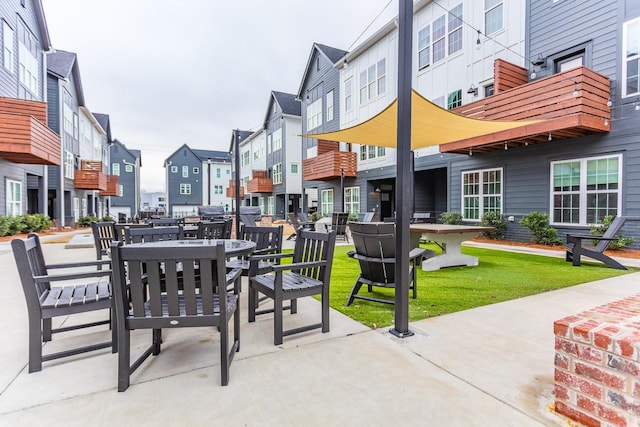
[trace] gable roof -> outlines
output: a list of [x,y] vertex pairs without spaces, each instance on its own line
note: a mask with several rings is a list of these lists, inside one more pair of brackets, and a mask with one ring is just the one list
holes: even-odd
[[[241,130],[237,130],[239,143],[240,143],[254,133],[251,131]],[[234,150],[234,145],[236,132],[235,129],[232,133],[230,143],[229,151],[230,157]]]
[[37,20],[40,32],[40,44],[43,51],[48,51],[52,49],[52,46],[49,34],[45,16],[41,0],[34,0],[33,3],[36,19]]
[[129,153],[129,155],[135,159],[138,159],[138,163],[140,167],[142,164],[141,151],[136,149],[128,149],[125,144],[118,140],[119,139],[114,139],[112,145],[110,146],[112,147],[116,145],[120,146],[124,150]]
[[310,73],[309,72],[312,66],[314,55],[316,51],[320,54],[324,56],[333,64],[334,64],[345,56],[348,52],[343,50],[317,43],[314,43],[307,61],[307,64],[305,68],[297,96],[301,100],[304,94],[302,93],[306,83],[308,77]]
[[194,154],[198,157],[204,162],[207,162],[208,159],[210,159],[214,162],[219,163],[231,163],[231,157],[228,152],[209,150],[193,149]]
[[96,113],[92,113],[94,117],[95,117],[97,121],[106,133],[107,137],[107,143],[111,143],[112,141],[111,131],[110,126],[110,121],[109,116],[108,114]]
[[266,129],[271,115],[273,102],[277,102],[283,115],[287,115],[301,117],[301,102],[296,95],[276,91],[272,91],[269,101],[263,124],[263,127]]
[[75,88],[78,105],[85,106],[85,102],[77,57],[75,53],[60,50],[47,54],[47,72],[60,80],[68,80],[72,79]]

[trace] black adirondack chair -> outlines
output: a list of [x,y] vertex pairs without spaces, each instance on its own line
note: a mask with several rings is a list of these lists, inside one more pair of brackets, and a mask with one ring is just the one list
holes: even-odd
[[[292,264],[273,265],[270,272],[249,277],[249,322],[254,322],[257,314],[274,313],[274,345],[282,344],[283,337],[319,328],[325,333],[330,331],[329,316],[329,291],[331,270],[336,234],[335,230],[327,233],[304,230],[299,230],[293,253],[279,254],[256,255],[251,257],[251,263],[257,263],[263,259],[292,257]],[[283,320],[284,301],[290,301],[290,312],[294,315],[297,311],[297,298],[315,295],[321,295],[321,323],[309,325],[284,331]],[[258,294],[262,294],[273,300],[273,308],[257,311]]]
[[343,239],[347,242],[349,241],[347,231],[348,213],[344,212],[333,212],[332,217],[331,230],[336,230],[336,236]]
[[[32,233],[25,240],[19,239],[12,240],[11,244],[27,305],[29,328],[29,373],[42,370],[42,362],[110,347],[113,352],[117,351],[116,329],[112,329],[111,341],[75,348],[61,352],[43,355],[42,342],[52,341],[52,334],[111,323],[110,320],[99,321],[52,329],[52,318],[97,310],[111,310],[111,318],[115,318],[113,312],[110,277],[111,276],[110,261],[106,260],[58,264],[46,264],[38,234]],[[50,270],[70,269],[74,271],[51,275]],[[108,267],[98,270],[98,266]]]
[[[220,332],[221,383],[224,387],[229,382],[229,368],[235,354],[239,349],[240,339],[239,295],[241,273],[239,269],[226,273],[224,242],[219,242],[215,245],[185,245],[179,252],[172,248],[148,247],[141,245],[123,245],[119,242],[111,245],[114,270],[114,293],[117,321],[117,333],[119,350],[118,361],[118,391],[123,392],[129,387],[131,374],[151,355],[157,355],[161,352],[162,328],[199,327],[209,327]],[[152,344],[131,364],[130,331],[136,329],[152,329]],[[229,347],[229,323],[233,318],[233,338]]]
[[[605,233],[601,236],[597,236],[589,234],[567,234],[566,239],[566,261],[572,261],[574,266],[580,266],[581,257],[584,256],[600,261],[616,269],[627,270],[627,268],[615,260],[604,253],[612,241],[617,240],[618,235],[627,218],[618,216],[614,219]],[[594,246],[587,242],[595,241],[599,242]]]
[[[395,223],[376,223],[350,222],[349,225],[355,249],[347,255],[359,261],[361,273],[357,279],[345,305],[351,305],[355,299],[359,299],[388,304],[394,304],[394,300],[358,294],[361,289],[362,285],[366,285],[369,293],[373,293],[373,287],[396,288],[395,277],[395,247],[396,243],[395,232]],[[410,279],[409,288],[412,292],[412,297],[417,299],[417,277],[416,270],[422,259],[426,249],[414,248],[409,253],[410,266],[408,266]]]

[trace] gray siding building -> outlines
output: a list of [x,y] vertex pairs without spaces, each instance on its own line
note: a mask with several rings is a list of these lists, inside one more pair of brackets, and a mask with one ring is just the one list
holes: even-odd
[[114,219],[119,221],[123,219],[129,221],[136,219],[139,213],[140,207],[140,169],[142,165],[141,153],[139,150],[129,149],[119,139],[114,139],[110,147],[110,156],[111,174],[117,177],[118,183],[118,197],[111,197],[111,204],[109,212]]

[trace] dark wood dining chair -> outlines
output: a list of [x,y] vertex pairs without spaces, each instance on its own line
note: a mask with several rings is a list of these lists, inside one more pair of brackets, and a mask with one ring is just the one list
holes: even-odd
[[171,226],[161,227],[157,227],[147,227],[135,228],[125,227],[124,232],[124,241],[126,244],[148,242],[166,240],[180,240],[184,239],[183,226]]
[[227,221],[223,220],[219,220],[217,221],[202,221],[198,223],[198,228],[196,236],[197,239],[219,239],[230,238],[226,236],[227,229]]
[[[124,245],[120,242],[113,243],[111,248],[114,270],[113,281],[119,354],[118,359],[118,392],[126,391],[130,384],[130,377],[150,355],[160,355],[163,328],[208,327],[220,333],[221,386],[228,385],[230,365],[240,345],[240,329],[239,298],[241,270],[233,270],[227,273],[224,242],[220,241],[213,245],[186,245],[178,251],[170,247],[153,247],[141,245]],[[130,331],[136,329],[152,329],[151,345],[131,364]],[[233,318],[233,344],[229,345],[229,323]]]
[[[96,251],[96,259],[99,260],[108,255],[110,246],[112,242],[118,240],[118,238],[115,226],[115,222],[107,221],[109,222],[101,222],[91,221],[91,227],[94,240],[94,244]],[[101,266],[97,267],[101,269]]]

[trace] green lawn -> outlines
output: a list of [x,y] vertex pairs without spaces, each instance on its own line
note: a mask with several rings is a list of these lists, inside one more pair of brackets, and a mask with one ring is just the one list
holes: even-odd
[[[452,267],[430,272],[425,272],[418,268],[418,299],[409,298],[409,320],[413,321],[531,295],[637,271],[633,269],[626,271],[616,270],[601,264],[584,262],[581,267],[574,267],[562,258],[557,258],[468,247],[463,247],[463,253],[479,257],[480,261],[478,267]],[[358,262],[345,255],[353,246],[336,246],[333,263],[331,285],[331,307],[372,328],[393,325],[393,305],[357,300],[349,307],[344,306],[360,270]],[[393,289],[374,288],[374,295],[393,299]],[[421,245],[430,249],[439,250],[435,245]],[[359,294],[367,293],[365,285]]]

